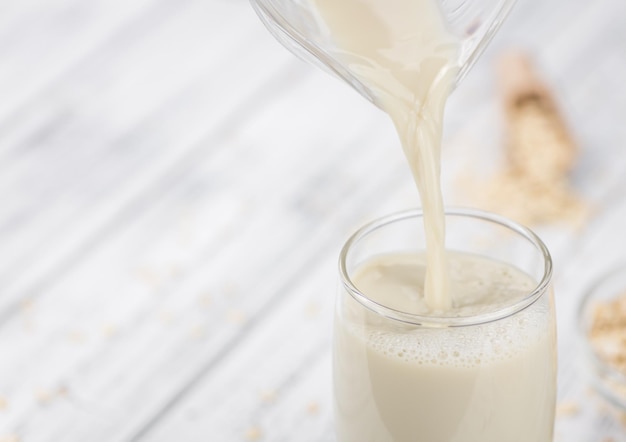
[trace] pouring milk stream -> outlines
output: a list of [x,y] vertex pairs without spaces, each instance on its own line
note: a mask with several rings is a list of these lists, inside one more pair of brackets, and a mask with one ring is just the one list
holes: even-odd
[[371,90],[377,103],[392,119],[399,136],[421,198],[427,246],[427,266],[424,293],[425,302],[433,310],[448,310],[453,304],[449,290],[445,245],[444,208],[440,183],[440,150],[444,107],[458,70],[459,41],[447,31],[437,4],[432,0],[312,0],[320,17],[328,28],[340,52],[337,56],[357,78]]

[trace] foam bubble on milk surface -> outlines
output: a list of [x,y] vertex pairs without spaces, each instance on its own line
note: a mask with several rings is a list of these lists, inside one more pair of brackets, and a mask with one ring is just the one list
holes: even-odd
[[[542,339],[546,324],[550,320],[549,307],[544,300],[539,300],[513,316],[484,324],[462,327],[413,329],[409,326],[398,329],[387,324],[377,324],[358,320],[346,325],[352,335],[365,342],[368,348],[389,358],[424,365],[472,368],[513,357]],[[457,305],[453,311],[446,312],[446,316],[459,317],[475,316],[500,310],[523,299],[531,293],[537,284],[530,276],[504,263],[473,255],[455,252],[450,255],[451,278],[458,296]],[[383,305],[403,311],[427,316],[433,313],[421,302],[415,300],[421,296],[423,276],[424,257],[420,255],[397,254],[378,257],[362,266],[355,276],[355,283],[368,297]]]
[[514,357],[544,338],[545,323],[550,319],[548,309],[541,306],[531,306],[534,311],[523,312],[510,319],[508,324],[493,323],[461,328],[422,330],[413,333],[402,333],[385,330],[365,330],[359,326],[351,327],[350,332],[366,342],[369,348],[389,358],[424,365],[473,368]]

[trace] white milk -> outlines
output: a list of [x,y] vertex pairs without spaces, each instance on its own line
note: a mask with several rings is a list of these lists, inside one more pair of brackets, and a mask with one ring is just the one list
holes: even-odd
[[[555,331],[549,296],[543,296],[532,305],[511,317],[487,324],[457,328],[418,329],[382,317],[368,310],[348,295],[342,297],[340,315],[336,320],[334,358],[336,425],[339,442],[552,442],[556,377]],[[448,252],[452,290],[460,306],[447,312],[447,316],[472,316],[512,304],[526,295],[536,284],[529,276],[505,264],[472,255]],[[427,314],[430,308],[419,301],[425,274],[425,256],[399,255],[379,257],[360,268],[352,279],[355,286],[373,300],[392,308],[419,314]]]
[[448,292],[444,242],[445,233],[443,203],[440,186],[440,148],[444,105],[458,68],[456,64],[459,43],[446,29],[440,12],[434,0],[311,0],[338,48],[336,57],[375,94],[378,105],[389,114],[395,125],[421,197],[428,256],[428,265],[425,294],[427,304],[441,311],[450,308],[453,302]]
[[[337,434],[340,442],[551,442],[554,415],[556,350],[549,296],[543,296],[535,304],[513,317],[480,326],[460,328],[416,329],[374,315],[347,295],[342,298],[335,333],[334,363]],[[389,114],[395,125],[421,197],[426,241],[426,256],[417,258],[398,255],[366,266],[354,282],[360,290],[380,303],[407,312],[441,315],[472,315],[497,308],[498,303],[510,304],[510,297],[522,296],[535,284],[527,276],[503,264],[446,252],[443,204],[440,185],[440,148],[444,105],[456,75],[459,41],[447,32],[436,0],[310,0],[337,47],[334,54],[373,94],[378,105]]]

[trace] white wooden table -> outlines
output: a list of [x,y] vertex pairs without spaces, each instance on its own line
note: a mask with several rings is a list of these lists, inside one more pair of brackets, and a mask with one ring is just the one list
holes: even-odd
[[[330,336],[338,250],[349,233],[366,220],[397,210],[418,206],[419,200],[388,118],[342,83],[297,60],[270,37],[245,0],[6,0],[0,4],[0,442],[199,441],[331,441]],[[452,98],[448,109],[443,171],[447,203],[468,204],[453,185],[459,170],[493,161],[501,147],[501,121],[490,64],[502,49],[514,46],[529,49],[556,91],[582,149],[574,177],[575,188],[595,207],[594,217],[580,231],[559,225],[537,228],[555,256],[561,356],[560,401],[576,401],[581,410],[557,420],[557,441],[626,441],[626,430],[605,416],[590,397],[575,354],[574,311],[587,285],[615,262],[626,259],[626,125],[623,121],[626,111],[626,3],[616,0],[521,0],[492,46]]]

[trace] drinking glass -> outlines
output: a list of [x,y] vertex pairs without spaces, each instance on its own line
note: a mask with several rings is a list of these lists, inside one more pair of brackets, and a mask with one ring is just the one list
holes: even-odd
[[333,357],[335,424],[338,442],[552,442],[556,394],[556,365],[557,361],[555,315],[551,282],[552,266],[550,254],[541,240],[531,230],[500,216],[472,209],[450,209],[446,211],[447,250],[466,253],[495,260],[524,272],[536,283],[535,287],[510,297],[503,293],[497,308],[482,313],[462,316],[446,315],[422,316],[392,309],[373,300],[353,282],[354,273],[366,262],[381,255],[422,253],[425,248],[421,211],[413,210],[388,216],[365,225],[348,240],[340,254],[340,289],[336,304]]
[[[299,57],[326,70],[344,80],[366,98],[376,104],[374,93],[348,70],[335,54],[339,53],[329,33],[316,17],[315,10],[310,0],[249,0],[263,23],[275,38],[287,48]],[[504,20],[515,2],[515,0],[437,0],[449,31],[461,42],[458,58],[459,69],[456,76],[456,85],[462,80],[481,54]]]

